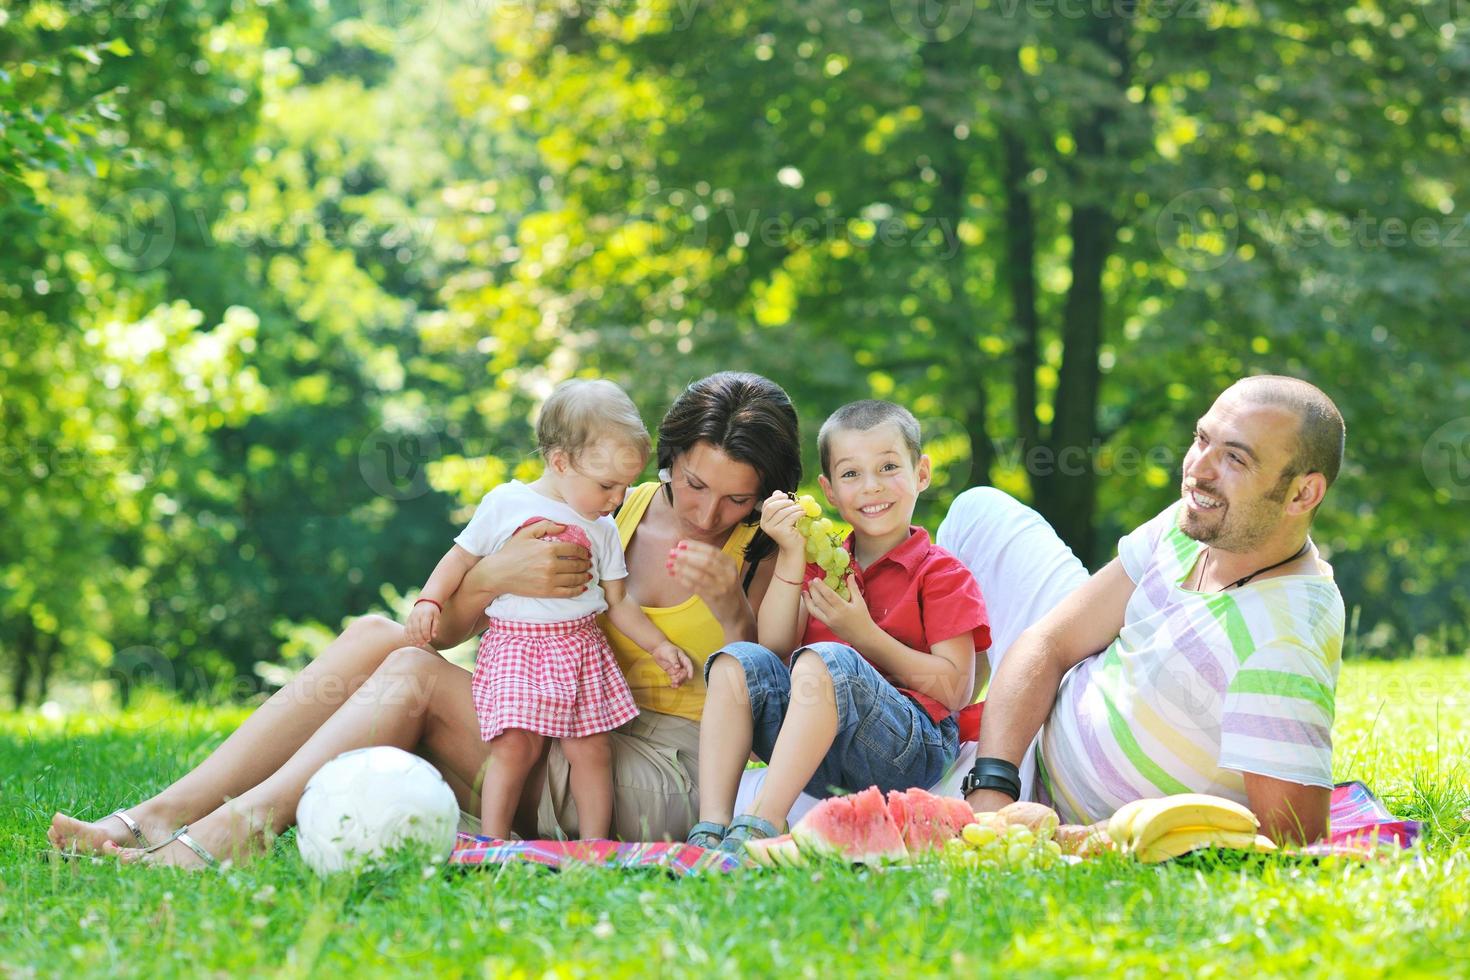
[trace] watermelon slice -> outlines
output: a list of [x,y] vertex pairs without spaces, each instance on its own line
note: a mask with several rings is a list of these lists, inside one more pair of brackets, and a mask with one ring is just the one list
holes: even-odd
[[908,855],[903,836],[879,789],[871,787],[860,792],[823,801],[810,810],[792,829],[791,836],[803,853],[840,857],[855,863],[871,864],[905,860]]
[[964,800],[936,796],[918,788],[906,791],[890,791],[887,800],[888,809],[899,827],[906,846],[911,854],[940,850],[947,841],[957,838],[965,825],[973,821],[974,815]]

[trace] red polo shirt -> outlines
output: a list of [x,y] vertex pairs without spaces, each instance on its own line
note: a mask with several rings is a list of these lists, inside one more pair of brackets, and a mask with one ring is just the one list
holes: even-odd
[[[971,632],[976,652],[979,656],[991,645],[986,607],[978,585],[970,571],[953,555],[933,544],[926,529],[911,524],[909,537],[863,570],[854,559],[850,567],[874,621],[885,633],[912,649],[929,652],[935,644]],[[900,687],[896,689],[912,698],[937,722],[952,714],[941,702],[918,692]],[[809,617],[802,643],[842,641],[816,617]],[[820,567],[813,563],[807,566],[805,581],[825,577]],[[843,545],[851,554],[855,543],[850,533]]]

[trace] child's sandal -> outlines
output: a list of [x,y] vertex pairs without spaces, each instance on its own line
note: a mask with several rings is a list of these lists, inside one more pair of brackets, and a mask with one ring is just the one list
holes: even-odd
[[710,821],[700,821],[692,827],[686,840],[688,844],[708,849],[716,847],[724,838],[727,827]]
[[745,850],[744,845],[746,841],[774,838],[783,832],[770,822],[750,814],[745,814],[735,818],[730,825],[723,839],[718,845],[718,849],[729,853],[742,854]]

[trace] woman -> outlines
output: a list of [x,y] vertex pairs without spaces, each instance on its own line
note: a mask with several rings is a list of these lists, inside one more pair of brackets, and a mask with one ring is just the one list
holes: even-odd
[[[402,626],[381,616],[357,619],[300,674],[265,703],[202,764],[147,801],[91,823],[56,813],[48,836],[58,849],[118,854],[124,859],[193,867],[227,856],[239,861],[263,850],[268,838],[290,826],[306,782],[320,766],[345,750],[388,744],[413,750],[438,766],[465,809],[478,812],[477,789],[488,746],[480,740],[467,671],[428,651],[406,645]],[[657,624],[700,664],[724,643],[755,636],[755,611],[769,581],[773,545],[757,532],[759,503],[777,489],[794,490],[801,476],[797,418],[782,388],[757,375],[723,372],[695,382],[677,399],[658,428],[659,483],[634,488],[617,516],[629,567],[628,588]],[[650,656],[609,628],[609,637],[642,713],[614,734],[614,832],[625,839],[683,839],[697,814],[698,723],[705,687],[694,681],[675,691]],[[499,551],[481,560],[446,607],[439,627],[447,648],[483,625],[483,608],[499,593],[563,597],[578,594],[587,580],[587,553],[576,545],[539,540],[557,526],[546,524],[527,529]],[[544,762],[546,776],[532,776],[517,815],[517,828],[535,836],[576,835],[565,760],[554,745]]]

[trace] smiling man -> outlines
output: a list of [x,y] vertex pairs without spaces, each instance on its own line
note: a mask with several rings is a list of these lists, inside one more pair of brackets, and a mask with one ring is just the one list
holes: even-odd
[[[975,810],[996,810],[1019,794],[1049,802],[1070,822],[1087,823],[1106,818],[1128,801],[1187,792],[1211,793],[1245,803],[1260,817],[1263,832],[1278,840],[1313,840],[1325,833],[1332,783],[1330,734],[1344,628],[1343,603],[1329,567],[1308,536],[1315,513],[1339,471],[1344,445],[1344,422],[1329,397],[1299,379],[1268,376],[1243,379],[1223,393],[1199,422],[1182,470],[1181,499],[1121,540],[1117,557],[1023,632],[999,660],[988,697],[975,767],[965,786]],[[994,518],[961,497],[949,519],[979,525]],[[1044,564],[1067,550],[1057,538],[1053,544],[1028,543],[1028,554]],[[984,559],[950,547],[973,568]]]

